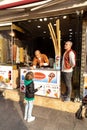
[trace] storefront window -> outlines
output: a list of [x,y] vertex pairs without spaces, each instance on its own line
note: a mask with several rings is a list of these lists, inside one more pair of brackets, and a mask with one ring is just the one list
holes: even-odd
[[11,53],[12,49],[11,51],[11,34],[10,36],[11,30],[11,26],[2,26],[4,27],[0,27],[0,64],[7,64],[11,63],[12,65],[12,60],[11,55],[12,51]]

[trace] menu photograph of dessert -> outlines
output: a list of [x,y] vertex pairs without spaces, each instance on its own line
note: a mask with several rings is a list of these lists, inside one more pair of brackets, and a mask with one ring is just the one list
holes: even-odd
[[0,66],[0,88],[12,89],[12,66]]
[[53,79],[55,76],[55,75],[52,71],[48,76],[48,82],[50,83]]

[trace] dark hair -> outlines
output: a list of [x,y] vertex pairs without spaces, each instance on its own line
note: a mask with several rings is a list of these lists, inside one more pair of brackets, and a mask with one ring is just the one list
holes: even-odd
[[27,72],[25,76],[25,80],[29,80],[33,79],[33,72],[31,71],[29,72]]

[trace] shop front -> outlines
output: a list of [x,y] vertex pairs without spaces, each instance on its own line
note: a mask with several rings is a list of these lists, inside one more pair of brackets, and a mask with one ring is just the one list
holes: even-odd
[[[21,42],[23,41],[24,43],[22,47],[23,50],[25,47],[26,53],[30,59],[26,58],[25,64],[25,68],[26,66],[28,71],[29,67],[29,66],[33,59],[35,50],[39,49],[41,52],[46,54],[49,58],[49,59],[52,58],[55,62],[55,64],[54,62],[51,68],[50,66],[47,68],[43,68],[43,72],[44,74],[44,69],[49,72],[49,70],[52,71],[60,73],[58,76],[56,74],[57,79],[59,79],[59,81],[57,84],[58,90],[59,96],[57,97],[60,97],[60,93],[59,92],[64,91],[65,91],[65,87],[63,83],[61,81],[61,70],[60,72],[61,66],[61,62],[62,56],[64,52],[64,42],[68,40],[71,40],[73,43],[73,48],[76,52],[76,67],[74,68],[73,83],[73,90],[72,97],[78,96],[79,98],[80,86],[80,79],[79,74],[80,76],[81,63],[80,65],[81,57],[81,52],[80,54],[81,48],[81,40],[80,38],[82,34],[81,32],[82,22],[82,15],[79,15],[79,17],[76,13],[74,14],[70,14],[66,16],[68,18],[64,19],[64,15],[52,17],[48,17],[47,20],[48,21],[44,21],[45,18],[32,19],[23,21],[14,22],[15,25],[18,26],[20,25],[20,28],[27,30],[28,34],[27,34],[28,36],[29,37],[24,39],[23,40],[23,36],[19,36],[19,38]],[[56,31],[56,29],[57,29],[55,25],[57,22],[58,20],[60,25],[59,27],[61,31]],[[56,60],[56,57],[58,56],[59,65],[55,67]],[[56,46],[56,38],[59,37],[58,48]],[[51,33],[49,25],[51,24],[53,30]],[[15,37],[15,41],[17,48],[19,43],[18,44]],[[14,62],[17,63],[18,59]],[[40,28],[37,27],[40,26]],[[14,32],[16,32],[15,29]],[[53,35],[54,33],[55,35],[55,36]],[[28,40],[26,41],[25,39],[26,39]],[[37,28],[36,30],[34,29]],[[18,53],[17,56],[18,58]],[[21,62],[22,63],[23,59]],[[20,35],[22,35],[21,33]],[[31,35],[31,39],[30,37]],[[23,56],[22,54],[21,56]],[[41,20],[43,21],[40,21]],[[57,35],[58,33],[58,36]],[[23,52],[22,53],[23,55]],[[50,84],[49,85],[50,87]]]

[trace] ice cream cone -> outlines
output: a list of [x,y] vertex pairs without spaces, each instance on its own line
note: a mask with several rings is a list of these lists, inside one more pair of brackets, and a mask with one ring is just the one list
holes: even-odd
[[50,73],[48,76],[48,83],[50,83],[55,76],[55,74],[54,73]]

